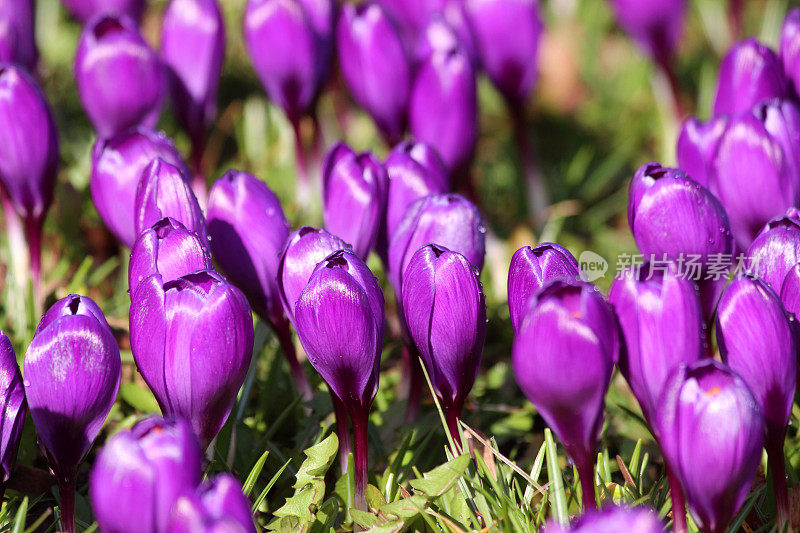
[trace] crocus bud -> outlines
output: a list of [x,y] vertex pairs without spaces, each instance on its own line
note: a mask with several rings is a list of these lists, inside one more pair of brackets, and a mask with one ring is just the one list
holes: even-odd
[[636,0],[612,0],[610,2],[619,24],[636,42],[639,46],[657,62],[662,65],[666,64],[670,59],[678,45],[682,34],[687,1],[683,0],[650,0],[643,2]]
[[405,114],[408,101],[411,81],[411,67],[398,31],[380,5],[374,2],[368,2],[357,5],[348,3],[343,4],[337,27],[337,41],[338,57],[343,76],[349,90],[358,104],[366,109],[373,118],[384,137],[390,144],[399,141],[405,130]]
[[[428,22],[418,40],[414,49],[414,61],[416,65],[425,62],[433,54],[438,51],[447,51],[456,48],[460,45],[459,36],[444,16],[440,13],[434,13]],[[470,54],[470,58],[474,63],[474,57]]]
[[629,508],[615,505],[611,505],[599,511],[589,511],[577,518],[568,528],[552,523],[547,523],[542,533],[606,533],[627,531],[639,533],[664,533],[664,527],[657,515],[652,509],[645,506],[640,506]]
[[181,169],[184,175],[189,175],[189,171],[170,139],[162,133],[146,128],[138,128],[108,139],[98,139],[93,148],[90,187],[93,202],[101,218],[110,231],[126,246],[132,246],[137,236],[134,221],[134,210],[136,194],[140,179],[145,169],[153,159],[158,158]]
[[119,386],[121,363],[118,345],[102,312],[92,300],[84,296],[70,295],[54,304],[44,315],[25,354],[24,369],[24,386],[28,404],[41,447],[57,479],[60,495],[62,527],[68,532],[74,532],[74,492],[78,468],[101,428],[115,400]]
[[151,227],[144,230],[137,239],[132,249],[128,268],[129,294],[133,294],[139,283],[146,278],[154,274],[160,274],[165,282],[174,280],[197,270],[212,269],[213,265],[206,244],[192,231],[187,229],[177,220],[168,217],[160,220]]
[[773,218],[764,228],[749,247],[746,254],[746,267],[749,272],[766,283],[776,292],[780,291],[784,280],[789,271],[800,261],[800,212],[795,208],[790,208],[784,216]]
[[486,231],[483,220],[476,206],[458,194],[438,194],[424,197],[417,200],[409,206],[393,237],[389,247],[389,277],[397,293],[400,293],[405,270],[415,252],[424,245],[433,243],[464,256],[472,265],[481,270],[483,266],[485,250],[485,235]]
[[449,180],[446,167],[435,150],[427,144],[410,141],[404,141],[393,148],[384,164],[389,181],[385,228],[386,232],[386,246],[391,241],[407,209],[415,200],[431,194],[442,194],[449,191]]
[[705,359],[690,366],[681,366],[668,380],[660,401],[659,420],[660,443],[666,460],[679,475],[695,522],[703,532],[723,532],[745,500],[759,464],[763,442],[763,418],[753,395],[743,380],[726,366],[712,359]]
[[340,141],[330,149],[326,156],[322,166],[323,204],[323,216],[326,229],[352,245],[355,252],[361,257],[365,259],[376,243],[383,225],[388,191],[388,179],[384,167],[370,151],[358,154],[345,144]]
[[787,311],[796,317],[800,316],[800,262],[788,271],[781,286],[780,295],[781,300]]
[[87,23],[97,15],[104,14],[126,15],[138,23],[141,19],[145,8],[145,4],[146,0],[61,0],[64,5],[73,17],[82,23]]
[[162,103],[166,90],[166,77],[163,65],[158,57],[141,36],[133,20],[124,15],[105,15],[95,18],[85,27],[81,36],[76,54],[74,68],[76,81],[81,102],[86,113],[101,137],[108,137],[122,132],[137,125],[154,126],[160,115]]
[[159,532],[166,530],[174,503],[186,491],[193,491],[201,481],[202,467],[202,452],[190,425],[182,419],[151,417],[136,423],[131,430],[119,432],[111,438],[98,455],[92,469],[89,487],[93,511],[101,530],[116,533]]
[[721,62],[714,105],[714,115],[736,115],[747,112],[754,106],[764,100],[787,97],[787,84],[780,58],[768,47],[751,37],[734,45],[727,53]]
[[249,367],[253,349],[254,333],[251,312],[243,293],[212,270],[202,270],[165,283],[159,273],[143,280],[132,295],[130,318],[131,349],[140,372],[155,396],[165,415],[188,419],[204,450],[226,421]]
[[555,243],[543,243],[534,247],[525,246],[517,250],[511,260],[509,268],[507,285],[509,313],[513,330],[517,332],[527,310],[528,303],[531,297],[550,281],[558,279],[569,280],[579,278],[581,274],[577,261],[568,250]]
[[251,504],[243,493],[241,484],[231,474],[223,473],[200,485],[195,491],[188,492],[178,499],[174,506],[169,527],[164,530],[169,533],[194,533],[203,531],[214,532],[229,532],[252,533],[256,532],[251,510]]
[[409,105],[409,129],[416,139],[430,145],[436,149],[450,172],[461,170],[471,159],[477,136],[477,96],[475,72],[468,56],[462,47],[437,51],[419,66],[412,87]]
[[307,226],[303,226],[288,237],[285,248],[281,254],[277,277],[281,300],[285,311],[290,321],[294,322],[295,305],[318,263],[333,253],[339,250],[351,249],[351,246],[338,237],[329,233],[323,229],[317,229]]
[[486,326],[486,311],[485,300],[477,270],[464,256],[434,244],[430,244],[416,250],[408,265],[402,286],[402,298],[403,312],[409,333],[417,348],[428,371],[434,391],[440,400],[452,435],[459,436],[457,421],[460,417],[464,401],[475,381],[483,349]]
[[800,8],[794,8],[787,14],[782,27],[780,46],[780,51],[784,72],[793,86],[796,94],[800,94]]
[[423,30],[427,21],[431,15],[441,10],[444,6],[446,0],[377,0],[381,6],[401,31],[404,39],[408,43],[415,43]]
[[34,0],[13,0],[0,3],[0,62],[15,63],[22,65],[30,72],[35,71],[38,55],[35,41],[34,22]]
[[732,281],[723,294],[718,307],[716,323],[716,335],[722,358],[746,382],[758,403],[766,425],[765,443],[773,476],[779,520],[782,524],[788,518],[789,506],[785,476],[783,445],[792,408],[796,383],[797,361],[797,349],[793,329],[786,312],[777,294],[763,281],[745,275]]
[[325,46],[330,46],[317,31],[319,24],[317,16],[310,16],[305,4],[298,0],[248,0],[244,20],[244,37],[248,52],[254,68],[271,100],[282,108],[292,122],[296,122],[312,108],[327,68],[326,59],[331,54]]
[[203,242],[207,241],[207,230],[204,216],[198,202],[187,181],[186,177],[179,168],[157,157],[144,170],[137,189],[134,207],[135,229],[137,235],[165,217],[171,217],[183,224],[186,228],[196,233]]
[[610,307],[596,288],[589,283],[554,280],[533,297],[513,343],[513,369],[518,383],[526,396],[563,443],[578,469],[586,505],[594,501],[593,457],[599,442],[603,419],[603,407],[618,349],[616,323]]
[[690,177],[705,187],[709,187],[710,164],[713,160],[720,139],[726,128],[728,121],[727,116],[720,116],[704,122],[699,121],[696,117],[690,117],[684,121],[677,142],[676,152],[677,152],[678,167]]
[[340,250],[327,257],[317,265],[307,285],[300,295],[295,308],[295,328],[311,363],[328,385],[332,393],[344,406],[352,421],[354,437],[355,490],[358,508],[364,509],[364,493],[367,483],[367,427],[369,410],[378,388],[379,367],[384,335],[384,303],[382,291],[371,271],[356,254],[348,250]]
[[214,119],[218,86],[225,53],[225,30],[224,21],[217,0],[172,0],[165,10],[163,22],[161,47],[163,59],[170,72],[170,89],[176,116],[195,144],[202,144],[207,129]]
[[723,204],[729,216],[736,241],[742,249],[747,248],[757,234],[769,220],[797,204],[800,199],[800,109],[790,101],[771,100],[758,105],[750,113],[746,113],[732,120],[720,140],[712,166],[711,188]]
[[26,408],[25,394],[22,379],[12,344],[4,333],[0,331],[0,399],[0,417],[2,421],[2,429],[0,429],[0,498],[5,489],[5,485],[13,472],[25,418]]
[[537,57],[540,40],[544,30],[537,0],[466,0],[465,4],[469,22],[474,32],[476,46],[481,64],[492,82],[508,101],[520,106],[530,94],[538,77],[538,64]]
[[650,264],[640,269],[629,269],[614,280],[609,293],[609,299],[619,320],[623,340],[619,366],[642,409],[645,419],[652,424],[655,420],[659,406],[659,399],[668,378],[680,365],[694,363],[703,356],[704,334],[702,309],[693,283],[687,278],[678,276],[676,267],[672,264],[660,269],[656,264]]

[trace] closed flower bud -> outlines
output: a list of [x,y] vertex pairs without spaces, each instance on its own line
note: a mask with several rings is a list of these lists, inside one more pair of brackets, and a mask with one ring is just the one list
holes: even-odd
[[464,168],[471,159],[476,141],[478,116],[477,103],[476,75],[468,55],[462,46],[454,49],[437,51],[418,67],[412,87],[409,105],[409,129],[414,138],[430,145],[436,149],[450,172],[457,172]]
[[385,169],[375,156],[368,152],[357,154],[344,143],[339,142],[329,150],[322,165],[323,215],[326,229],[352,245],[355,252],[364,259],[375,246],[383,226],[388,190],[388,180]]
[[145,7],[146,0],[61,0],[72,16],[82,23],[87,23],[97,15],[104,14],[126,15],[138,23],[141,20]]
[[464,256],[434,244],[429,244],[416,251],[408,265],[402,286],[402,306],[408,330],[428,371],[434,390],[441,402],[452,436],[459,435],[457,421],[460,417],[464,401],[475,381],[483,349],[486,327],[486,312],[485,299],[476,269]]
[[635,396],[648,423],[653,424],[659,408],[659,399],[668,378],[681,364],[692,364],[703,356],[704,334],[702,310],[693,282],[678,275],[677,268],[671,265],[661,269],[654,263],[639,269],[629,269],[614,280],[609,293],[609,300],[614,308],[621,328],[622,338],[619,367]]
[[758,105],[753,110],[732,120],[720,140],[712,166],[711,188],[725,207],[730,219],[735,238],[741,248],[747,248],[754,238],[768,221],[797,203],[800,198],[800,109],[790,101],[773,100]]
[[769,221],[747,250],[746,255],[746,266],[749,273],[767,283],[776,293],[780,292],[784,279],[789,272],[800,260],[800,212],[793,207],[788,210],[786,214]]
[[13,0],[0,3],[0,62],[21,64],[30,72],[35,71],[38,55],[35,41],[34,20],[34,0]]
[[170,72],[170,89],[176,116],[195,144],[202,143],[207,129],[215,117],[218,85],[225,54],[225,30],[224,21],[217,0],[172,0],[164,13],[161,48],[164,61]]
[[[453,27],[448,22],[444,15],[440,13],[434,13],[430,18],[422,33],[416,43],[414,50],[414,60],[415,64],[421,64],[428,60],[432,55],[438,51],[442,51],[446,52],[456,48],[461,45],[460,38]],[[474,64],[475,59],[471,53],[469,57]]]
[[188,229],[195,232],[203,242],[207,241],[207,230],[204,216],[197,200],[186,178],[179,168],[156,157],[144,170],[137,189],[134,207],[135,225],[137,235],[165,217],[170,217],[180,222]]
[[343,76],[349,90],[358,104],[366,109],[373,118],[384,137],[390,144],[399,141],[405,130],[405,117],[411,82],[411,66],[398,31],[381,6],[374,2],[367,2],[360,5],[343,4],[337,27],[337,45],[338,57]]
[[393,148],[384,164],[389,181],[387,206],[386,211],[385,236],[386,246],[390,243],[409,205],[418,199],[431,194],[442,194],[449,191],[449,180],[447,170],[439,156],[433,148],[426,144],[409,141],[404,141]]
[[101,530],[110,533],[154,533],[165,531],[170,519],[173,505],[182,493],[194,490],[201,480],[202,470],[202,452],[190,425],[182,419],[151,417],[137,423],[131,430],[119,432],[111,438],[99,453],[92,469],[89,488],[93,511]]
[[101,428],[115,400],[119,386],[121,363],[118,345],[101,311],[93,301],[83,296],[70,295],[53,305],[44,315],[25,354],[24,369],[24,383],[26,396],[41,447],[59,483],[62,526],[68,532],[74,531],[74,492],[78,468]]
[[133,20],[124,15],[105,15],[94,18],[83,30],[76,54],[74,69],[80,100],[87,115],[101,137],[108,137],[139,125],[154,126],[158,120],[166,90],[166,77],[163,65],[158,57],[141,36]]
[[223,473],[205,482],[194,491],[186,492],[174,505],[169,526],[164,531],[172,533],[225,532],[256,533],[249,501],[242,491],[242,485],[231,474]]
[[165,283],[159,273],[143,280],[132,295],[130,318],[131,349],[139,370],[158,401],[164,415],[188,419],[204,450],[226,421],[249,367],[253,349],[254,335],[251,311],[243,294],[214,271],[202,270]]
[[538,62],[537,58],[540,40],[544,30],[537,0],[466,0],[466,9],[471,26],[474,31],[476,48],[483,68],[493,83],[509,102],[519,105],[530,95],[538,77]]
[[485,250],[485,227],[484,222],[476,206],[458,194],[438,194],[424,197],[417,200],[409,206],[395,233],[389,246],[389,277],[397,293],[400,293],[405,270],[415,252],[422,246],[433,243],[464,256],[468,261],[480,271],[483,266]]
[[192,231],[188,230],[177,220],[170,218],[163,218],[140,234],[133,246],[128,268],[129,294],[133,294],[139,283],[146,278],[154,274],[160,274],[165,282],[173,280],[195,271],[213,268],[211,257],[204,242]]
[[299,0],[248,0],[244,20],[244,38],[251,61],[256,72],[270,99],[284,110],[290,120],[295,123],[312,108],[328,67],[326,62],[330,54],[330,42],[317,30],[322,26],[317,15],[308,14],[313,5]]
[[787,14],[782,27],[780,45],[780,54],[785,74],[793,86],[796,94],[800,94],[800,8],[794,8]]
[[747,496],[761,458],[764,420],[753,395],[743,380],[726,366],[712,359],[706,359],[689,366],[681,366],[668,380],[660,401],[658,426],[661,447],[667,461],[680,477],[694,521],[703,532],[716,533],[725,531]]
[[509,268],[507,285],[509,313],[513,330],[517,332],[521,322],[525,315],[530,298],[550,281],[558,279],[569,280],[579,278],[581,274],[577,261],[568,250],[555,243],[543,243],[534,247],[525,246],[517,250],[511,260]]
[[787,311],[796,317],[800,317],[800,262],[788,271],[781,285],[780,296],[781,300]]
[[631,508],[614,505],[611,505],[598,512],[590,511],[580,516],[568,527],[564,527],[552,523],[546,524],[543,533],[607,533],[628,531],[639,533],[663,533],[665,529],[654,510],[645,506],[639,506]]
[[667,63],[678,46],[682,35],[687,2],[683,0],[650,0],[643,2],[636,0],[611,0],[611,4],[619,24],[636,42],[639,46],[657,62],[662,65]]
[[720,116],[701,123],[696,117],[690,117],[684,121],[677,143],[676,151],[677,153],[678,167],[694,180],[705,187],[709,187],[710,165],[713,160],[720,139],[726,128],[728,121],[727,116]]
[[735,44],[721,61],[714,105],[714,115],[736,115],[749,112],[752,107],[766,99],[786,97],[788,88],[781,61],[769,47],[752,38],[749,38]]
[[618,351],[617,325],[610,307],[596,288],[590,284],[576,281],[567,282],[556,280],[549,284],[532,298],[525,316],[515,337],[513,347],[513,368],[516,379],[523,392],[562,442],[578,469],[584,496],[584,505],[592,506],[594,491],[594,454],[599,442],[603,421],[604,399]]
[[0,431],[0,498],[5,489],[5,484],[13,473],[25,418],[26,408],[25,394],[22,379],[12,344],[4,333],[0,331],[0,399],[0,416],[2,420],[2,427]]
[[338,237],[329,233],[323,229],[317,229],[307,226],[303,226],[288,237],[285,248],[281,254],[277,277],[281,300],[285,311],[290,321],[294,322],[295,305],[318,263],[338,250],[351,249],[351,246]]
[[146,128],[138,128],[108,139],[98,139],[93,148],[90,187],[93,202],[101,218],[110,231],[126,246],[132,246],[137,236],[134,221],[134,210],[136,193],[140,179],[145,169],[153,159],[158,158],[181,169],[185,176],[189,176],[189,171],[170,139],[163,134]]

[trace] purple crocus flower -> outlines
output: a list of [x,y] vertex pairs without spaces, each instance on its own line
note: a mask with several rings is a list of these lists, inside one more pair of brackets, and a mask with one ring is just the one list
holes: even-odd
[[408,265],[402,287],[403,314],[410,334],[428,371],[435,392],[441,402],[452,437],[458,439],[458,424],[466,397],[474,384],[482,354],[486,327],[486,305],[477,269],[462,255],[434,244],[429,244],[416,251]]
[[170,84],[172,100],[177,118],[192,139],[196,158],[201,156],[206,131],[215,118],[218,85],[225,54],[225,30],[224,21],[217,0],[172,0],[166,8],[163,19],[161,49],[163,59],[170,72]]
[[184,419],[164,418],[153,416],[140,421],[128,431],[119,432],[112,437],[99,453],[91,471],[90,494],[94,514],[101,530],[116,533],[156,532],[165,531],[170,521],[173,505],[184,491],[193,491],[201,481],[202,467],[202,452],[190,425]]
[[380,5],[375,2],[366,2],[358,5],[347,3],[343,4],[336,31],[338,56],[342,74],[349,90],[358,104],[366,109],[375,121],[385,140],[390,144],[396,143],[402,136],[405,130],[405,117],[411,81],[411,67],[398,31]]
[[[311,111],[327,70],[327,59],[330,55],[330,40],[318,29],[326,27],[312,3],[298,0],[248,0],[244,20],[244,37],[248,52],[254,68],[271,100],[283,109],[292,123],[297,124],[301,117]],[[332,13],[327,5],[323,12]]]
[[281,344],[285,356],[290,366],[297,390],[306,397],[311,397],[311,388],[297,359],[288,321],[285,315],[278,288],[278,271],[281,255],[289,234],[289,225],[277,196],[259,179],[247,173],[231,170],[215,183],[210,192],[208,208],[208,225],[212,249],[219,264],[228,277],[245,293],[254,311],[273,328]]
[[25,418],[26,410],[26,402],[22,379],[13,347],[7,336],[0,330],[0,417],[2,421],[0,432],[0,499],[4,493],[6,484],[13,473]]
[[445,7],[447,0],[376,0],[402,32],[403,38],[406,43],[413,43],[417,41],[420,34],[423,30],[428,20],[431,15],[440,11]]
[[442,194],[449,191],[449,179],[446,167],[435,150],[427,144],[410,141],[404,141],[393,148],[384,164],[389,181],[385,223],[385,234],[383,247],[388,247],[407,209],[415,200],[431,194]]
[[787,13],[782,27],[780,45],[780,54],[784,71],[787,77],[794,87],[795,94],[800,94],[800,8],[794,8]]
[[61,0],[64,5],[74,18],[84,24],[88,22],[97,15],[106,14],[126,15],[138,23],[141,19],[145,9],[146,0]]
[[788,271],[782,283],[780,291],[780,298],[787,311],[796,317],[800,316],[800,262]]
[[355,252],[364,259],[375,246],[383,226],[388,190],[388,179],[384,167],[370,151],[358,154],[342,142],[338,142],[327,153],[322,165],[323,215],[326,229],[352,245]]
[[22,65],[30,72],[35,71],[38,58],[38,53],[35,42],[34,19],[34,0],[13,0],[0,3],[0,62],[16,63]]
[[129,247],[133,245],[137,235],[134,222],[134,211],[137,188],[143,172],[153,159],[159,158],[168,163],[179,168],[185,177],[190,174],[182,158],[170,139],[162,133],[146,128],[137,128],[108,139],[98,139],[93,148],[90,187],[93,202],[101,218],[110,231],[125,245]]
[[472,265],[481,270],[483,266],[485,250],[485,227],[484,222],[476,206],[458,194],[438,194],[424,197],[417,200],[409,206],[389,245],[389,277],[398,295],[401,289],[404,273],[414,253],[422,246],[433,243],[463,255]]
[[716,335],[722,359],[744,379],[757,401],[766,425],[765,443],[772,472],[779,524],[785,524],[789,517],[789,505],[785,475],[783,445],[792,408],[796,383],[797,361],[797,349],[793,328],[778,295],[763,281],[745,275],[732,281],[723,294],[718,307],[716,323]]
[[169,527],[164,530],[168,533],[195,533],[200,531],[254,533],[256,532],[249,501],[242,491],[242,487],[235,477],[227,473],[222,473],[201,485],[194,491],[188,492],[178,499],[174,506]]
[[101,137],[109,137],[139,125],[154,126],[158,120],[166,90],[165,70],[161,61],[141,36],[133,20],[124,15],[104,15],[95,18],[84,28],[75,57],[74,72],[80,100],[87,115]]
[[[417,41],[413,51],[415,65],[423,63],[433,54],[438,51],[446,51],[454,49],[461,45],[459,36],[451,25],[442,13],[434,13],[431,17]],[[475,59],[470,53],[470,58],[475,64]]]
[[307,285],[300,295],[295,308],[295,327],[311,363],[328,385],[333,395],[342,403],[352,422],[354,435],[355,489],[358,509],[365,509],[364,494],[367,483],[367,428],[369,411],[378,387],[380,357],[384,335],[384,297],[376,279],[364,262],[351,250],[340,250],[330,255],[317,265]]
[[143,171],[137,190],[134,207],[134,225],[137,235],[165,217],[171,217],[180,222],[188,229],[195,232],[205,243],[208,239],[205,218],[197,200],[181,169],[157,157]]
[[130,319],[131,350],[139,370],[158,401],[164,415],[187,418],[205,450],[226,421],[249,367],[253,352],[254,332],[250,308],[243,293],[212,270],[201,270],[165,283],[159,273],[142,280],[132,296]]
[[711,189],[724,205],[729,216],[736,241],[742,249],[747,248],[757,234],[769,220],[797,204],[800,199],[800,109],[791,101],[771,100],[757,105],[752,111],[732,119],[720,140],[711,168]]
[[721,61],[714,105],[714,115],[736,115],[748,112],[753,106],[767,99],[787,97],[788,85],[780,59],[772,49],[751,37],[735,44]]
[[636,43],[660,65],[667,65],[679,44],[683,29],[687,2],[683,0],[650,0],[643,2],[636,0],[611,0],[610,2],[619,24],[636,42]]
[[639,506],[631,508],[615,505],[611,505],[599,511],[590,511],[578,517],[568,528],[552,523],[547,523],[542,533],[615,533],[626,531],[641,533],[661,533],[665,531],[663,524],[659,521],[658,516],[653,510],[645,506]]
[[784,280],[789,271],[800,261],[800,212],[793,207],[788,210],[786,214],[769,221],[750,246],[745,254],[747,271],[766,283],[776,292],[780,291]]
[[712,359],[705,359],[690,366],[681,366],[669,379],[662,394],[657,424],[662,450],[669,464],[679,475],[695,522],[703,532],[714,533],[724,532],[747,496],[759,464],[763,445],[764,421],[755,398],[743,380],[726,366]]
[[37,286],[40,274],[40,255],[42,224],[52,200],[59,159],[59,148],[58,135],[52,112],[39,86],[24,69],[16,65],[0,63],[0,181],[3,191],[3,207],[8,221],[19,226],[18,218],[22,220],[28,243],[34,280]]
[[294,322],[295,307],[301,293],[306,286],[317,264],[333,253],[339,250],[352,249],[351,246],[338,237],[329,233],[323,229],[318,229],[307,226],[303,226],[289,236],[280,258],[277,277],[281,300],[286,314],[290,321]]
[[593,468],[595,450],[598,446],[602,427],[604,399],[618,352],[617,326],[613,313],[598,290],[586,282],[554,280],[532,298],[525,316],[515,337],[513,347],[513,369],[518,383],[524,393],[562,442],[577,467],[587,508],[596,507]]
[[728,116],[720,116],[704,122],[699,121],[696,117],[690,117],[684,121],[677,142],[676,152],[677,152],[678,167],[690,177],[705,187],[709,187],[710,165],[716,152],[719,141],[727,126],[728,122]]
[[476,141],[478,116],[477,103],[476,74],[468,56],[462,46],[447,50],[438,50],[433,53],[418,67],[412,87],[408,111],[410,132],[418,140],[435,148],[451,173],[461,172],[471,159]]
[[174,280],[195,271],[214,268],[206,244],[192,231],[175,219],[167,217],[160,220],[140,234],[132,248],[128,270],[129,292],[131,296],[140,282],[153,274],[160,274],[165,282]]
[[481,64],[492,82],[514,108],[521,106],[532,91],[538,77],[538,48],[544,28],[537,0],[465,0],[466,10]]
[[526,246],[522,247],[516,251],[511,260],[509,268],[507,286],[509,312],[513,330],[517,332],[521,322],[525,315],[530,297],[549,282],[556,279],[563,279],[567,280],[579,278],[581,274],[577,261],[568,250],[555,243],[543,243],[534,247]]
[[52,306],[44,315],[25,354],[24,369],[24,384],[26,396],[41,447],[56,477],[59,486],[62,529],[69,533],[74,533],[74,494],[78,467],[90,449],[114,402],[119,387],[121,362],[118,345],[102,312],[92,300],[84,296],[69,295]]

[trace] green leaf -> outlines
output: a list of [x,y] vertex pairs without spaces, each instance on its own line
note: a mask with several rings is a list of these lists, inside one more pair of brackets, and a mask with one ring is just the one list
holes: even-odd
[[245,496],[249,497],[262,471],[269,453],[267,449],[260,457],[251,470],[243,485],[243,492]]
[[380,519],[379,517],[371,513],[352,508],[351,513],[354,523],[362,528],[367,529],[384,524],[385,520]]
[[562,525],[568,525],[569,519],[566,496],[560,469],[558,463],[558,459],[556,446],[549,428],[545,428],[545,438],[548,476],[550,484],[550,491],[549,491],[553,517]]
[[365,499],[367,504],[370,509],[379,509],[387,503],[379,489],[373,485],[369,484],[366,488],[365,495]]
[[423,493],[430,498],[434,498],[442,495],[463,475],[470,462],[470,456],[467,454],[463,454],[424,474],[422,478],[415,479],[410,481],[411,487]]
[[19,507],[15,516],[13,528],[11,529],[11,533],[24,533],[25,527],[27,510],[28,506],[28,498],[24,497]]
[[427,504],[426,498],[420,495],[412,495],[410,497],[388,503],[380,508],[381,513],[388,516],[407,521],[409,519],[415,517],[423,511]]
[[289,466],[290,460],[287,460],[284,464],[275,474],[262,491],[254,502],[252,508],[254,512],[259,508],[261,504],[264,500],[269,492],[280,477],[284,470]]
[[338,452],[338,439],[335,433],[333,433],[319,443],[305,450],[304,453],[307,457],[301,466],[296,476],[296,483],[292,486],[296,489],[299,489],[316,479],[323,477],[326,474]]
[[119,391],[119,396],[129,405],[135,409],[143,413],[160,413],[160,408],[154,396],[150,390],[131,382],[121,384]]

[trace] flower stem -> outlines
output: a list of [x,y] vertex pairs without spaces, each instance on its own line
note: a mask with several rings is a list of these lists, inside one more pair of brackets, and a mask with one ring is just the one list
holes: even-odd
[[354,461],[355,469],[354,473],[355,493],[355,508],[363,511],[367,510],[365,498],[365,492],[368,480],[368,409],[351,410],[351,417],[353,425],[354,449]]
[[461,453],[461,439],[459,429],[459,421],[461,417],[463,409],[463,400],[457,400],[450,402],[442,402],[442,408],[444,412],[448,430],[451,436],[455,449],[452,451],[457,455]]
[[281,346],[284,355],[290,367],[290,370],[295,387],[304,400],[310,400],[312,396],[312,390],[302,366],[298,360],[296,350],[292,339],[288,321],[284,320],[275,326],[275,332]]
[[33,288],[33,297],[35,308],[35,316],[40,316],[43,305],[43,298],[41,286],[41,260],[42,238],[42,230],[43,224],[41,219],[37,217],[32,217],[24,220],[24,227],[25,235],[28,247],[30,266]]
[[60,512],[61,528],[64,533],[75,533],[75,521],[74,504],[76,485],[76,473],[72,473],[67,476],[59,476],[59,484]]
[[680,481],[671,468],[667,465],[666,470],[672,504],[673,533],[687,533],[687,527],[685,503],[685,499],[682,487]]
[[404,343],[402,350],[402,361],[407,379],[407,401],[405,419],[406,424],[415,421],[418,417],[422,393],[422,386],[424,379],[417,350],[414,346]]
[[594,480],[594,467],[590,452],[583,457],[575,461],[576,466],[580,480],[580,486],[581,486],[584,511],[593,510],[597,510],[597,505]]
[[309,154],[304,144],[300,119],[296,119],[291,122],[295,137],[296,176],[296,195],[298,203],[302,209],[306,209],[310,201]]
[[548,194],[534,148],[529,138],[524,108],[522,104],[509,101],[508,105],[514,128],[514,133],[523,181],[526,189],[527,201],[530,217],[537,229],[541,227],[546,220],[546,210],[549,204]]
[[201,139],[194,139],[192,143],[190,158],[191,187],[198,201],[204,210],[206,206],[208,193],[203,166],[203,158],[205,150],[205,142]]
[[339,441],[339,459],[341,470],[343,474],[347,472],[349,455],[352,449],[348,422],[349,418],[347,411],[342,401],[331,391],[330,395],[332,400],[337,429],[337,434]]
[[784,455],[783,450],[783,437],[779,439],[769,439],[774,442],[767,442],[768,465],[772,480],[774,494],[776,505],[776,521],[778,525],[778,531],[783,531],[789,519],[789,504]]

